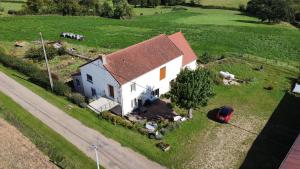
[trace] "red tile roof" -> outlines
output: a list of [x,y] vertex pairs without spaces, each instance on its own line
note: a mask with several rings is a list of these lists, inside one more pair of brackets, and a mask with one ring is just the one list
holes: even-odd
[[[164,34],[159,35],[150,39],[118,51],[105,56],[105,62],[104,66],[118,82],[121,85],[138,77],[184,54],[183,59],[183,66],[191,62],[196,59],[196,56],[181,32],[179,32],[172,35],[168,36]],[[89,62],[81,66],[81,67],[89,63]],[[96,60],[100,58],[94,59]]]
[[196,54],[194,52],[187,41],[182,33],[183,32],[178,32],[174,34],[168,36],[175,45],[182,51],[184,55],[183,60],[183,66],[184,66],[196,60],[197,58]]
[[299,134],[293,145],[290,150],[285,159],[282,163],[280,167],[280,169],[299,169],[300,167],[300,134]]
[[121,85],[140,76],[182,55],[182,53],[166,35],[162,34],[153,38],[121,50],[113,53],[106,56],[106,64],[104,65],[106,68],[114,77]]

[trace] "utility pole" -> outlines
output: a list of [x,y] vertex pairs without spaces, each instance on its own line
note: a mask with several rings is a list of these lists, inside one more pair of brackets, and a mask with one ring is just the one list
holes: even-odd
[[40,33],[40,36],[43,49],[45,59],[46,63],[46,65],[48,73],[50,84],[52,92],[53,90],[53,83],[51,74],[49,64],[48,66],[48,61],[45,47],[42,35],[41,31]]
[[98,156],[98,151],[97,153],[98,148],[97,145],[93,144],[92,147],[93,148],[94,148],[96,156],[97,169],[100,169],[99,161]]

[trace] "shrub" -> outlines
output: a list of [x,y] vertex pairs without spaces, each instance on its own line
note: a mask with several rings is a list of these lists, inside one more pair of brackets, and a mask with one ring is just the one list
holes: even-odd
[[174,7],[173,6],[172,11],[184,11],[188,9],[184,7],[183,7]]
[[67,48],[63,46],[57,50],[57,53],[59,56],[67,54],[66,49]]
[[300,12],[299,12],[295,14],[295,20],[300,22]]
[[0,7],[0,12],[4,12],[4,8],[2,7]]
[[132,129],[134,126],[131,122],[119,116],[115,115],[108,111],[106,111],[101,113],[100,112],[100,117],[111,122],[115,125],[117,124],[127,128]]
[[[27,58],[34,60],[40,61],[44,59],[43,47],[42,49],[42,47],[36,48],[37,47],[34,47],[30,48],[30,49],[26,51],[25,56]],[[50,60],[54,58],[58,53],[58,52],[54,47],[50,46],[46,46],[45,48],[48,60]]]
[[211,55],[209,55],[206,51],[201,57],[199,60],[201,61],[199,62],[206,64],[215,60],[215,58]]
[[[6,55],[0,51],[0,61],[4,66],[9,67],[18,71],[18,72],[22,73],[27,76],[28,76],[30,81],[40,86],[49,90],[50,86],[47,72],[43,71],[31,63],[22,60],[18,58],[11,57]],[[67,96],[68,96],[71,90],[70,87],[65,84],[61,81],[53,79],[54,88],[53,92],[58,95]]]
[[82,94],[78,93],[71,93],[68,98],[68,99],[74,103],[75,104],[83,108],[85,108],[87,105],[85,101],[85,98]]
[[52,91],[58,95],[64,96],[68,96],[71,92],[71,88],[65,84],[63,83],[65,82],[59,81],[53,81],[53,85],[54,85],[53,89],[54,90]]
[[148,134],[148,130],[145,128],[141,127],[137,129],[139,133],[143,135],[147,135]]
[[239,11],[244,12],[246,11],[246,8],[244,4],[240,4],[239,7]]
[[11,10],[11,9],[7,11],[8,14],[13,15],[17,14],[17,11],[15,10]]

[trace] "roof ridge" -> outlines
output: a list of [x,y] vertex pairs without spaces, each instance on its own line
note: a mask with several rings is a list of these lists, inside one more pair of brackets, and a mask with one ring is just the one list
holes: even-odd
[[114,52],[107,55],[106,54],[106,58],[108,58],[112,55],[117,54],[115,53],[119,53],[132,48],[135,47],[139,46],[145,43],[158,38],[162,36],[164,36],[168,38],[169,39],[167,35],[165,34],[160,34],[156,36],[151,38],[135,44],[131,45],[127,47]]
[[174,46],[180,51],[183,56],[184,56],[184,54],[182,50],[170,39],[170,36],[175,34],[180,33],[182,34],[181,31],[179,32],[177,32],[167,36],[168,39],[172,44]]

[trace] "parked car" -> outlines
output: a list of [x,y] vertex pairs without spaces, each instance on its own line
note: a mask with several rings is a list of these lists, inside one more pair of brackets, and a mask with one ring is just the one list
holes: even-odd
[[224,106],[219,109],[216,117],[220,122],[227,123],[229,122],[234,112],[234,109],[232,107],[226,106]]

